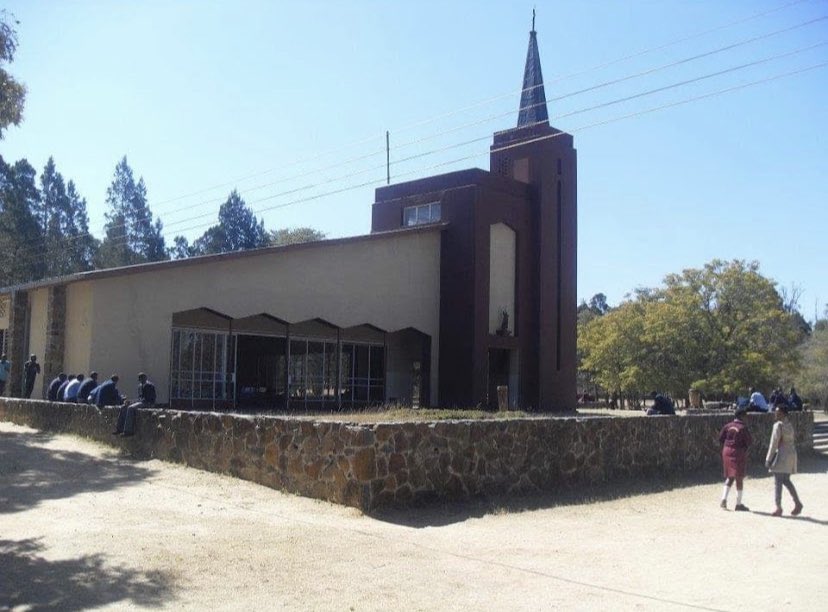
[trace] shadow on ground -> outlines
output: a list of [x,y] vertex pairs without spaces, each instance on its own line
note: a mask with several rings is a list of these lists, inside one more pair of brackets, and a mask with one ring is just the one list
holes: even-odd
[[143,572],[106,564],[103,556],[98,554],[83,556],[75,559],[49,560],[39,555],[44,548],[37,538],[17,541],[0,539],[0,609],[53,610],[80,610],[129,600],[134,605],[146,607],[158,607],[172,598],[172,579],[162,572]]
[[64,498],[87,492],[100,492],[134,484],[142,479],[152,476],[154,472],[129,461],[112,458],[96,458],[84,453],[60,450],[46,447],[54,435],[44,432],[23,431],[19,432],[0,432],[0,514],[19,512],[36,506],[44,500]]
[[[579,505],[663,492],[679,488],[721,483],[720,470],[713,469],[693,474],[661,475],[647,479],[625,480],[601,485],[562,489],[558,491],[526,496],[494,496],[459,502],[433,501],[414,508],[381,508],[370,514],[377,520],[414,528],[439,527],[491,514],[513,513],[551,508],[561,506]],[[800,473],[828,473],[828,457],[808,454],[800,459]],[[771,476],[763,466],[754,461],[748,474],[750,480],[771,480]],[[798,517],[802,521],[824,524],[821,520],[809,517]],[[768,490],[773,491],[770,483]]]

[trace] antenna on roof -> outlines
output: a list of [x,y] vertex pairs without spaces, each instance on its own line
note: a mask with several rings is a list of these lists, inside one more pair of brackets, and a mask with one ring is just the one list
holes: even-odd
[[390,132],[386,130],[386,157],[387,179],[387,184],[390,185]]

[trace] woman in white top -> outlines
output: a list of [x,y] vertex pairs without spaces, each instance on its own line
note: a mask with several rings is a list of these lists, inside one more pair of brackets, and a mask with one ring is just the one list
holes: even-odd
[[788,407],[782,403],[775,407],[774,413],[776,421],[773,427],[771,439],[766,458],[766,465],[775,478],[775,498],[776,508],[772,516],[782,516],[781,499],[783,485],[787,488],[795,504],[790,515],[796,516],[800,514],[803,507],[796,490],[790,479],[790,475],[797,472],[798,459],[795,443],[795,433],[793,427],[788,420]]

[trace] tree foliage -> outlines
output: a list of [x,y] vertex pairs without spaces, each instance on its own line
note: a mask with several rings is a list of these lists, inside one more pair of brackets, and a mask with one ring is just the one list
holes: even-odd
[[101,244],[96,261],[97,267],[115,267],[162,260],[168,258],[160,219],[153,220],[147,201],[147,190],[142,177],[137,182],[125,156],[116,166],[112,182],[107,191],[106,199],[109,209],[106,214],[105,237]]
[[236,190],[233,190],[219,209],[218,224],[209,228],[204,234],[193,243],[192,250],[194,254],[202,255],[252,249],[267,245],[267,234],[264,228],[263,221],[258,220]]
[[39,221],[41,231],[45,239],[46,250],[45,257],[45,273],[49,278],[91,269],[97,246],[95,239],[89,234],[88,217],[85,200],[79,195],[72,180],[66,185],[62,176],[56,169],[54,159],[50,157],[40,177],[41,189],[41,198],[35,214]]
[[807,397],[817,402],[824,408],[828,408],[828,326],[823,326],[814,331],[810,338],[802,345],[801,350],[802,367],[797,377],[797,385],[802,393]]
[[745,393],[750,386],[771,387],[793,372],[798,362],[797,345],[805,338],[792,313],[786,311],[773,282],[761,275],[756,262],[714,260],[700,269],[690,269],[666,276],[662,288],[637,290],[634,297],[608,313],[587,323],[579,336],[584,368],[593,373],[597,382],[608,389],[628,392],[662,390],[678,397],[684,396],[688,388],[695,387],[709,393],[732,394]]
[[269,231],[269,244],[273,246],[280,246],[317,241],[325,239],[326,234],[318,230],[308,227],[301,227],[297,228],[285,228]]
[[0,139],[2,139],[4,131],[11,125],[19,125],[21,121],[26,93],[26,89],[24,85],[13,78],[5,68],[5,64],[12,63],[17,46],[17,34],[12,24],[17,24],[10,15],[4,11],[0,11]]
[[0,261],[0,285],[5,286],[39,279],[44,275],[44,259],[41,255],[43,247],[43,237],[37,220],[32,211],[37,210],[40,205],[40,196],[35,179],[36,173],[33,167],[24,159],[9,165],[0,156],[0,252],[4,253]]

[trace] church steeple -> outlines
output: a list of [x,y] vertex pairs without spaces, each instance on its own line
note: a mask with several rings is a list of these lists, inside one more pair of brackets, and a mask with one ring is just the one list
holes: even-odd
[[536,34],[534,27],[535,14],[533,9],[533,20],[526,60],[523,83],[517,127],[521,127],[544,122],[548,125],[548,115]]

